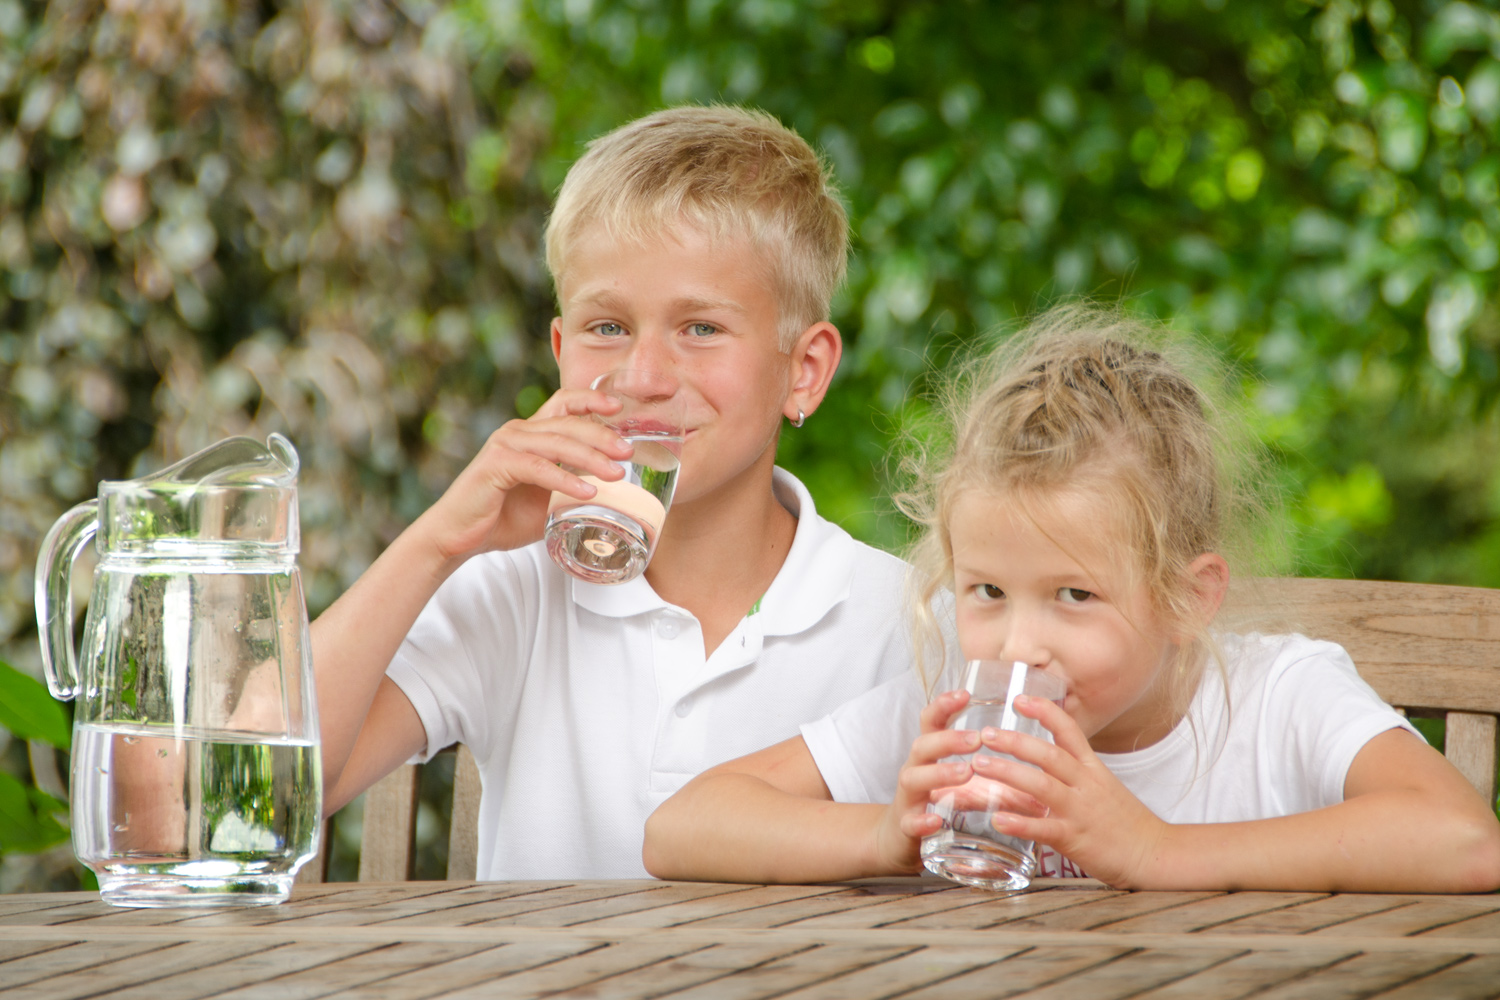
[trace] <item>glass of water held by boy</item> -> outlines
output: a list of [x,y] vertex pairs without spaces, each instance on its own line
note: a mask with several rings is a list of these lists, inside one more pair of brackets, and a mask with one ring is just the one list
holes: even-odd
[[[683,107],[658,112],[597,138],[567,174],[546,229],[546,256],[559,303],[549,334],[561,388],[531,416],[502,424],[450,486],[312,626],[329,809],[333,809],[409,758],[423,759],[457,741],[472,748],[482,775],[477,875],[482,879],[645,877],[641,851],[646,816],[693,775],[720,762],[796,734],[798,725],[908,669],[912,653],[901,613],[905,563],[855,540],[819,516],[805,487],[774,463],[778,437],[815,418],[843,350],[828,307],[845,269],[848,226],[827,172],[808,144],[766,114],[733,107]],[[596,381],[624,369],[670,379],[682,404],[680,470],[645,570],[610,586],[571,576],[549,557],[544,537],[549,507],[603,505],[642,448],[612,426],[627,404]]]
[[581,477],[598,491],[591,502],[582,503],[565,493],[553,491],[549,503],[545,538],[548,554],[568,573],[588,582],[606,584],[622,583],[640,576],[650,560],[676,489],[683,442],[683,403],[676,380],[647,371],[620,369],[597,378],[590,387],[618,399],[621,410],[611,418],[599,418],[633,448],[631,457],[618,463],[623,475],[613,482],[587,476]]

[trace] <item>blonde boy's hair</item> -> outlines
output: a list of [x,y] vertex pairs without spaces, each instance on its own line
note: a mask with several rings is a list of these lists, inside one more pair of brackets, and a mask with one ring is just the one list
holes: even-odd
[[1275,536],[1258,449],[1241,422],[1227,419],[1229,407],[1215,399],[1225,381],[1222,369],[1188,344],[1126,314],[1075,304],[1049,310],[989,355],[969,365],[944,399],[951,442],[918,454],[907,470],[916,487],[899,498],[903,509],[926,527],[912,554],[918,573],[912,604],[924,634],[935,636],[930,608],[935,594],[953,582],[953,545],[948,523],[956,500],[967,491],[982,489],[1049,532],[1059,527],[1058,503],[1073,495],[1098,499],[1091,507],[1106,523],[1076,526],[1082,534],[1110,531],[1109,543],[1111,576],[1131,587],[1144,585],[1158,623],[1168,634],[1184,637],[1174,671],[1183,698],[1191,693],[1206,653],[1223,662],[1201,613],[1189,565],[1202,553],[1223,553],[1240,571],[1265,572],[1280,553],[1264,544]]
[[829,317],[831,298],[845,276],[848,241],[847,218],[826,168],[806,142],[766,112],[719,105],[671,108],[637,119],[591,142],[586,153],[569,170],[545,230],[546,260],[560,293],[576,241],[595,225],[616,240],[644,244],[662,238],[684,222],[712,239],[744,238],[764,254],[779,303],[779,345],[786,351],[805,328]]

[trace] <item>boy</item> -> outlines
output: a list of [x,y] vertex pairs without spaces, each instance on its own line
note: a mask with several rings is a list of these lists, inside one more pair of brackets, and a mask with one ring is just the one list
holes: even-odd
[[[398,764],[462,740],[476,755],[483,779],[477,875],[493,879],[646,877],[640,853],[646,817],[690,777],[711,766],[792,736],[801,724],[910,667],[901,606],[905,564],[856,541],[817,515],[803,486],[773,464],[782,416],[800,427],[826,394],[841,353],[841,338],[828,319],[830,298],[843,276],[848,243],[845,216],[816,157],[803,141],[763,113],[717,107],[667,109],[596,140],[568,174],[547,227],[547,257],[561,309],[550,330],[562,387],[533,417],[504,424],[450,487],[313,626],[328,810],[336,809]],[[631,448],[589,415],[615,413],[620,403],[588,387],[600,374],[624,367],[657,371],[677,381],[687,409],[687,430],[675,498],[645,577],[614,587],[574,581],[551,563],[540,541],[551,490],[586,501],[596,491],[568,469],[614,481]]]

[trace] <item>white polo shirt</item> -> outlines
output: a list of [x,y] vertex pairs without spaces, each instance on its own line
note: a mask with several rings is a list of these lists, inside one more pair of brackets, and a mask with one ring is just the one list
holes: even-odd
[[778,499],[799,521],[788,557],[760,603],[705,660],[701,628],[694,615],[659,598],[643,577],[614,587],[589,584],[568,577],[550,561],[542,544],[475,557],[445,582],[418,618],[387,671],[414,705],[427,732],[427,756],[455,742],[466,742],[478,761],[484,788],[479,820],[479,879],[648,878],[641,861],[644,823],[655,807],[704,769],[797,735],[800,726],[912,667],[903,597],[906,563],[860,542],[817,515],[809,494],[793,476],[777,468],[773,485]]

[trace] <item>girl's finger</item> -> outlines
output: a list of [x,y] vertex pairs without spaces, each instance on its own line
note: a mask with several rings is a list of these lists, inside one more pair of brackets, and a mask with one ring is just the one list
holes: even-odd
[[932,764],[921,766],[909,766],[902,769],[898,777],[898,784],[903,791],[914,797],[925,797],[934,790],[961,785],[972,777],[973,771],[967,762],[949,762]]
[[945,692],[937,696],[923,709],[920,717],[922,732],[926,733],[944,729],[948,726],[953,716],[968,704],[969,696],[967,692],[960,690]]
[[987,728],[980,732],[981,740],[987,748],[1001,754],[1008,755],[1042,770],[1066,784],[1073,785],[1079,776],[1077,759],[1063,749],[1045,741],[1026,734],[1012,731]]
[[976,776],[1002,783],[1029,796],[1047,808],[1059,801],[1063,790],[1068,787],[1066,782],[1061,781],[1040,768],[1001,757],[979,754],[972,759],[972,766]]
[[944,757],[967,755],[978,749],[980,745],[980,734],[972,730],[944,730],[921,734],[913,743],[907,763],[914,765],[932,762]]
[[904,836],[913,839],[920,839],[938,832],[942,827],[942,818],[935,814],[922,811],[913,811],[902,814],[899,823],[899,829]]
[[1039,721],[1053,735],[1054,743],[1077,759],[1085,760],[1093,756],[1093,751],[1080,727],[1060,706],[1048,699],[1025,696],[1015,698],[1014,707],[1019,714]]

